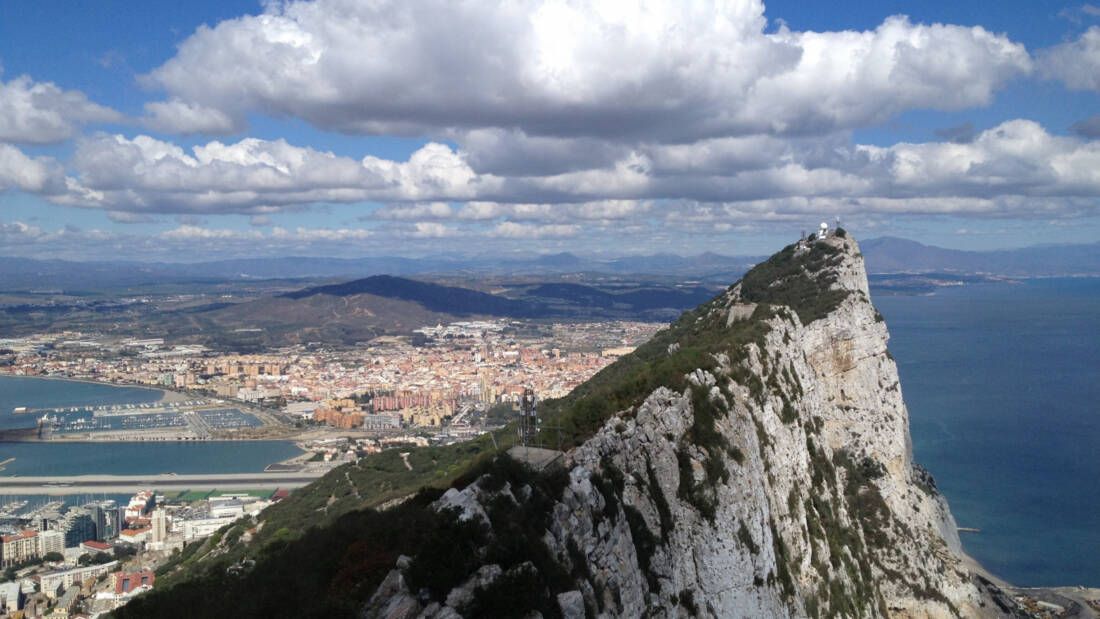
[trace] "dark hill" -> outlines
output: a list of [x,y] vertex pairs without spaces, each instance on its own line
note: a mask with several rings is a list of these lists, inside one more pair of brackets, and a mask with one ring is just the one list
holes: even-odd
[[256,350],[268,346],[317,342],[349,344],[368,340],[381,335],[408,333],[420,327],[472,317],[530,319],[666,321],[714,294],[709,288],[633,283],[624,291],[607,291],[596,287],[567,283],[539,283],[504,286],[506,294],[492,294],[474,289],[383,275],[339,283],[316,286],[233,304],[215,303],[164,314],[160,321],[164,335],[176,338],[187,337],[221,349]]
[[309,288],[281,295],[282,299],[303,299],[319,295],[346,297],[364,294],[413,302],[430,311],[462,316],[483,315],[523,318],[550,317],[550,311],[538,304],[510,299],[466,288],[446,286],[386,275],[380,275],[343,283]]

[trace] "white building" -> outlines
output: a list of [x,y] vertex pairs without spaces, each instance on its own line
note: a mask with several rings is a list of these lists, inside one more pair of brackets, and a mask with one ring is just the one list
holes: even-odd
[[95,579],[114,570],[118,565],[118,561],[112,561],[104,564],[54,572],[41,575],[39,579],[41,590],[53,599],[59,591],[64,590],[75,584],[80,584],[90,579]]
[[11,581],[0,584],[0,611],[10,615],[22,608],[23,597],[19,581]]
[[319,403],[308,401],[306,402],[292,402],[287,404],[284,410],[284,412],[288,414],[302,417],[311,418],[315,410],[319,407]]
[[235,519],[243,516],[245,512],[243,503],[239,499],[233,498],[227,499],[209,499],[210,513],[211,518],[228,518]]
[[163,508],[157,507],[152,513],[151,524],[150,541],[155,544],[163,543],[166,540],[168,527],[167,526],[167,516],[166,512]]
[[49,531],[40,531],[37,535],[39,547],[39,555],[43,556],[51,552],[55,552],[63,554],[65,549],[64,542],[64,533],[60,531],[51,530]]
[[233,522],[236,518],[230,517],[225,518],[210,518],[189,520],[183,521],[183,536],[185,542],[190,542],[208,537],[222,527]]

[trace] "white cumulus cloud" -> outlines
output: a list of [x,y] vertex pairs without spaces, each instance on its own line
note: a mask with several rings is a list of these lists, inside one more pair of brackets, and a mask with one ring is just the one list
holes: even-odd
[[[240,17],[198,30],[181,44],[176,55],[144,78],[146,82],[167,92],[171,100],[223,111],[235,119],[250,110],[301,118],[320,127],[355,133],[423,132],[478,129],[517,130],[528,136],[597,136],[606,138],[680,141],[755,133],[823,132],[875,122],[911,108],[954,109],[987,103],[996,87],[1031,68],[1025,47],[978,27],[914,24],[904,18],[890,18],[872,32],[768,32],[763,2],[756,0],[597,2],[550,0],[516,3],[503,0],[485,3],[316,0],[269,3],[262,15]],[[470,136],[471,141],[509,139],[506,134]],[[481,163],[489,163],[486,149],[474,149]],[[495,160],[492,167],[508,167],[509,161]]]
[[234,143],[211,142],[186,150],[172,143],[141,135],[132,138],[102,134],[79,141],[73,161],[77,179],[66,201],[74,204],[120,210],[186,213],[268,213],[282,208],[324,202],[351,202],[374,200],[466,199],[477,195],[482,188],[493,189],[494,179],[476,175],[460,155],[445,145],[430,143],[415,151],[405,163],[370,156],[357,160],[277,140],[247,138]]
[[87,123],[118,122],[124,117],[109,108],[93,103],[81,91],[65,90],[50,82],[35,82],[25,75],[6,82],[0,81],[0,142],[35,144],[46,144],[64,141],[74,136],[82,125]]
[[240,120],[232,118],[226,113],[220,110],[174,99],[169,101],[158,101],[145,104],[146,116],[143,120],[144,124],[154,131],[184,135],[193,134],[224,135],[232,133],[240,129],[244,123]]
[[1100,26],[1092,26],[1077,39],[1041,51],[1038,55],[1038,64],[1043,74],[1048,78],[1060,80],[1073,90],[1083,90],[1100,91]]
[[0,143],[0,191],[7,189],[14,189],[43,194],[53,194],[63,190],[64,186],[64,179],[62,170],[52,159],[31,157],[12,145]]

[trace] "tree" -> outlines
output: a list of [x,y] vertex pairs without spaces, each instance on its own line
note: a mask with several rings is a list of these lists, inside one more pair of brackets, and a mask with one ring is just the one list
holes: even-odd
[[60,562],[65,560],[63,554],[55,551],[52,551],[47,553],[43,556],[43,560],[47,562]]

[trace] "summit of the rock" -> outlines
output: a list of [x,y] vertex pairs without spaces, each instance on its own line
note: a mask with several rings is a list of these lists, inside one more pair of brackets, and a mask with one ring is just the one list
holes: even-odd
[[[870,301],[862,255],[855,240],[840,232],[823,239],[799,240],[753,268],[739,281],[561,399],[540,403],[544,444],[565,452],[538,471],[501,451],[482,456],[489,442],[453,446],[451,454],[466,449],[469,465],[442,490],[425,490],[387,509],[350,512],[331,526],[347,550],[331,551],[337,564],[315,566],[301,576],[316,580],[322,570],[354,594],[339,598],[365,618],[404,617],[910,617],[999,616],[964,563],[952,516],[930,477],[912,463],[907,415],[885,323]],[[326,529],[279,550],[262,549],[255,571],[223,588],[222,604],[235,603],[247,588],[306,558],[309,540],[328,539]],[[379,462],[366,459],[319,480],[309,510],[324,511],[340,494],[372,492],[355,477],[380,480],[368,470]],[[151,602],[141,608],[160,611],[173,608],[171,592]],[[196,586],[177,595],[206,603]],[[292,497],[281,512],[306,509]],[[291,592],[299,578],[281,580]]]
[[[475,550],[477,569],[445,594],[419,601],[415,582],[398,594],[377,594],[364,616],[383,617],[397,598],[429,616],[478,616],[512,587],[526,588],[535,600],[511,600],[541,613],[570,616],[871,617],[928,617],[979,616],[988,611],[961,560],[953,520],[930,478],[912,464],[907,415],[883,320],[870,302],[864,265],[857,241],[845,235],[794,243],[754,268],[722,295],[686,315],[628,359],[601,374],[570,397],[549,407],[554,420],[572,432],[563,474],[554,484],[504,466],[490,467],[477,482],[444,496],[435,509],[456,509],[457,518],[478,518],[487,540]],[[533,546],[540,549],[527,557],[498,558],[497,544]],[[534,522],[522,533],[513,524],[516,519]],[[487,584],[481,571],[489,569],[500,578]]]

